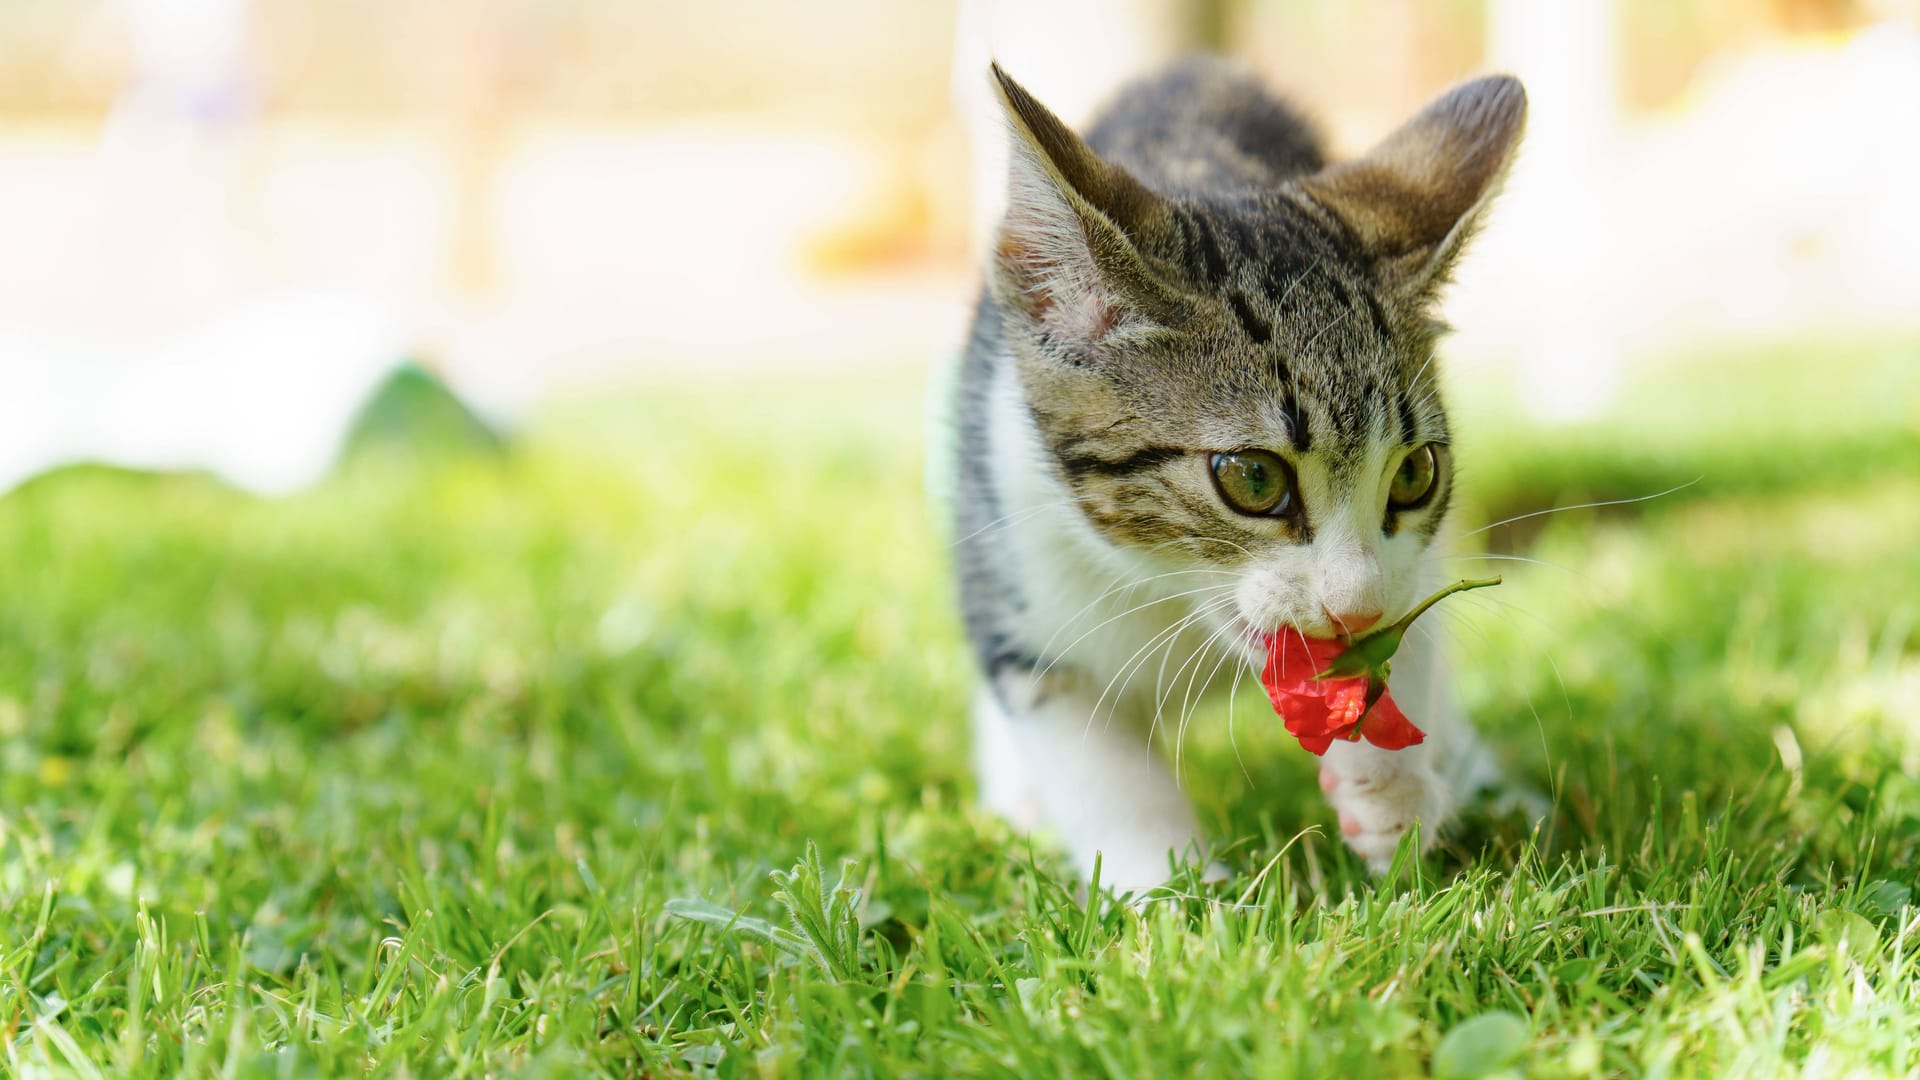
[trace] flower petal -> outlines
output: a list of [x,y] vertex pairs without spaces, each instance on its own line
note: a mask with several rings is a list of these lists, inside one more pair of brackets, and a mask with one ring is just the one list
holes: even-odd
[[1424,733],[1403,714],[1388,692],[1383,694],[1366,716],[1360,731],[1367,741],[1383,749],[1396,750],[1424,742]]
[[1364,739],[1385,749],[1398,749],[1421,743],[1425,735],[1405,717],[1387,693],[1367,710],[1368,678],[1364,676],[1323,679],[1317,678],[1347,647],[1342,641],[1308,638],[1294,630],[1285,630],[1271,638],[1261,681],[1286,728],[1310,752],[1321,756],[1335,739]]
[[1298,740],[1303,748],[1316,756],[1323,756],[1333,741],[1331,737],[1321,736],[1297,735]]

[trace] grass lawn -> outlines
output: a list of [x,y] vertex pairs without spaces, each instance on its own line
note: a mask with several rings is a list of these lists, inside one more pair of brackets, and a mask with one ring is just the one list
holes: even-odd
[[1508,585],[1451,603],[1465,692],[1514,773],[1557,799],[1548,825],[1477,812],[1436,852],[1374,882],[1337,841],[1306,756],[1254,696],[1239,695],[1235,746],[1217,705],[1189,733],[1185,778],[1235,877],[1141,908],[1102,896],[1082,903],[1059,852],[1016,838],[972,808],[964,715],[971,677],[924,488],[922,389],[908,382],[674,390],[549,413],[505,455],[419,461],[365,457],[310,494],[261,502],[200,479],[72,469],[0,500],[0,1044],[8,1071],[87,1075],[387,1073],[613,1075],[1486,1075],[1911,1075],[1920,1065],[1920,391],[1920,349],[1881,345],[1690,363],[1642,374],[1617,419],[1549,433],[1509,423],[1497,394],[1458,386],[1465,524],[1557,504],[1685,490],[1629,506],[1535,518],[1495,532]]

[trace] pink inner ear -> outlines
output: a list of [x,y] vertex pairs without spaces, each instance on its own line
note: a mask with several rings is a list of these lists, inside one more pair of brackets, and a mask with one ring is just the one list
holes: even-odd
[[997,252],[1004,266],[1012,272],[1015,284],[1019,287],[1023,310],[1033,318],[1044,319],[1047,313],[1054,305],[1054,291],[1046,284],[1050,278],[1059,273],[1058,263],[1031,244],[1023,243],[1014,229],[1009,228],[1001,237]]
[[1023,243],[1015,229],[1008,229],[997,250],[1005,265],[1015,273],[1024,311],[1058,341],[1090,345],[1099,342],[1120,325],[1124,317],[1110,290],[1069,260],[1063,259],[1035,244]]
[[1090,285],[1073,294],[1052,297],[1039,318],[1051,336],[1058,340],[1091,345],[1101,341],[1121,323],[1121,311],[1108,301],[1106,290],[1096,285]]

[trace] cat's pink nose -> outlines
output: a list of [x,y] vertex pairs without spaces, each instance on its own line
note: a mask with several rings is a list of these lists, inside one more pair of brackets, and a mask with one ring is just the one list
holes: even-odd
[[1382,616],[1381,611],[1337,613],[1327,610],[1326,615],[1336,630],[1348,636],[1361,634],[1376,624]]

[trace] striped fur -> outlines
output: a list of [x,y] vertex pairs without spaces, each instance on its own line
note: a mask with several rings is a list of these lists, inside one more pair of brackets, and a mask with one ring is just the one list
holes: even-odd
[[[1082,140],[996,67],[992,77],[1006,107],[1014,148],[1008,210],[964,357],[958,401],[957,567],[963,612],[989,688],[982,707],[1007,723],[1019,744],[1036,709],[1123,731],[1161,711],[1128,667],[1145,648],[1221,656],[1236,669],[1258,660],[1258,636],[1288,628],[1327,637],[1341,613],[1399,614],[1418,595],[1422,555],[1444,522],[1453,484],[1445,466],[1431,496],[1401,511],[1387,505],[1387,482],[1405,454],[1451,438],[1431,358],[1439,332],[1431,301],[1491,197],[1519,140],[1525,97],[1511,78],[1480,79],[1443,96],[1362,159],[1329,166],[1309,125],[1250,78],[1214,60],[1193,60],[1126,88]],[[1103,826],[1097,777],[1078,776],[1035,821],[1063,828],[1072,847],[1149,838],[1130,858],[1142,882],[1153,879],[1154,844],[1191,832],[1190,823]],[[1228,506],[1212,479],[1212,455],[1256,448],[1280,455],[1297,487],[1283,514],[1247,515]],[[1061,821],[1082,821],[1090,841]]]

